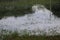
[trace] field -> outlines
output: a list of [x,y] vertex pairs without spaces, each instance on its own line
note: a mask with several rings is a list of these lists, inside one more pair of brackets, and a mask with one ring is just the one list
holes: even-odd
[[[40,4],[45,5],[45,7],[49,9],[50,7],[50,0],[19,0],[15,1],[1,1],[0,4],[0,19],[7,16],[15,16],[15,17],[24,15],[25,14],[32,13],[32,8],[31,10],[32,5],[36,4]],[[1,35],[0,33],[0,39],[3,40],[60,40],[60,35],[52,36],[44,36],[46,35],[42,36],[41,35],[37,36],[33,35],[31,36],[27,35],[21,36],[18,35],[18,33],[11,33],[13,34],[5,35]],[[59,4],[60,2],[60,0],[52,0],[51,4],[52,6],[56,4]]]

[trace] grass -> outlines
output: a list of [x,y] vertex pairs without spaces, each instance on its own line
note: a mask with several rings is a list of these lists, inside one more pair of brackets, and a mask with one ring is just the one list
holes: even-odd
[[[13,5],[17,6],[21,6],[32,5],[38,3],[36,4],[41,4],[45,5],[48,4],[49,5],[50,4],[50,0],[49,1],[47,0],[19,0],[21,1],[17,1],[5,2],[0,2],[0,6],[1,4],[4,5],[11,5],[15,6]],[[52,4],[59,3],[59,0],[51,0],[52,2]]]
[[8,35],[4,35],[2,39],[3,40],[60,40],[60,35],[50,36],[44,36],[38,35],[40,36],[32,35],[31,36],[27,35],[19,36],[19,34],[15,32],[13,33]]
[[[46,36],[46,35],[29,35],[29,34],[26,34],[26,32],[25,31],[23,32],[24,35],[22,35],[16,31],[13,32],[12,31],[8,31],[8,30],[2,30],[0,34],[0,40],[60,40],[60,35],[50,35],[50,36]],[[25,34],[24,33],[25,33]]]
[[60,40],[60,36],[19,36],[15,35],[15,36],[10,37],[12,36],[10,36],[4,39],[5,40]]
[[[19,16],[23,15],[27,13],[30,13],[31,11],[31,9],[30,9],[32,5],[36,4],[40,4],[45,5],[48,9],[50,7],[49,3],[50,5],[50,1],[48,0],[18,0],[20,1],[15,1],[5,2],[7,1],[3,2],[0,2],[0,18],[3,18],[5,16]],[[14,32],[16,33],[12,33],[8,35],[1,35],[0,33],[0,39],[7,40],[60,40],[60,35],[52,36],[40,36],[42,35],[37,36],[33,35],[29,36],[30,35],[19,36],[18,33]],[[56,3],[60,3],[60,0],[52,0],[52,5],[55,5]],[[2,37],[3,37],[3,38],[2,39]]]
[[[2,2],[4,1],[0,2],[0,19],[6,16],[19,16],[32,12],[31,7],[33,6],[31,5],[38,4],[42,4],[46,6],[48,9],[50,7],[49,3],[50,5],[50,1],[46,0],[19,0],[17,1],[10,1],[6,2],[8,1]],[[52,5],[53,5],[60,2],[60,0],[52,0]]]
[[[3,2],[0,2],[0,18],[3,18],[5,16],[20,16],[25,14],[31,12],[31,9],[30,9],[32,5],[36,4],[40,4],[45,5],[48,9],[50,5],[49,6],[50,2],[49,0],[18,0],[20,1],[15,1],[5,2],[7,1]],[[60,35],[52,36],[40,36],[42,35],[37,36],[33,35],[29,36],[30,35],[19,36],[18,33],[14,32],[16,33],[12,33],[8,35],[1,35],[0,33],[0,39],[5,40],[60,40]],[[55,4],[60,2],[60,0],[52,0],[52,5],[56,5]],[[3,38],[2,39],[2,37],[3,37]]]

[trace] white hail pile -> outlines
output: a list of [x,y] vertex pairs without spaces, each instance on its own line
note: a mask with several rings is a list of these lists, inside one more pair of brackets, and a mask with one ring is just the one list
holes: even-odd
[[36,5],[32,6],[32,10],[35,12],[32,14],[27,14],[24,16],[19,17],[15,18],[16,17],[10,17],[4,18],[0,20],[0,29],[8,30],[12,31],[16,31],[17,30],[19,32],[23,33],[25,31],[29,33],[31,35],[37,35],[41,34],[42,36],[42,34],[51,35],[55,35],[60,33],[60,19],[59,18],[55,18],[53,14],[52,16],[52,12],[47,9],[42,5]]

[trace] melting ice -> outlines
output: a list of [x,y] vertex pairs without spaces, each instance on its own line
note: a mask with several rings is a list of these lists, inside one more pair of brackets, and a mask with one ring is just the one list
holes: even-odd
[[[60,33],[60,19],[59,18],[55,18],[55,16],[51,14],[53,13],[47,9],[42,5],[35,5],[31,7],[33,8],[31,9],[35,12],[32,14],[27,14],[24,16],[19,17],[15,18],[16,17],[10,17],[4,18],[0,20],[0,29],[9,30],[13,31],[18,30],[18,32],[20,32],[24,30],[28,31],[28,33],[29,31],[31,35],[35,35],[34,34],[36,35],[46,33],[46,35],[50,35],[54,34],[55,35]],[[40,34],[40,32],[41,32],[41,33]]]

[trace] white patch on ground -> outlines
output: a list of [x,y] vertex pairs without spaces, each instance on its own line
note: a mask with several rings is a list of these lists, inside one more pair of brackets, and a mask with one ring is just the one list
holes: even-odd
[[[4,29],[13,31],[18,30],[18,32],[20,32],[24,30],[28,30],[26,31],[31,32],[31,35],[34,35],[35,32],[35,35],[42,34],[44,34],[46,31],[46,35],[50,35],[54,34],[54,36],[57,32],[59,35],[60,31],[60,19],[59,18],[55,18],[53,14],[52,16],[52,12],[47,9],[42,5],[35,5],[31,7],[33,8],[31,9],[35,12],[32,14],[27,14],[24,16],[19,17],[15,18],[16,17],[10,17],[4,18],[0,20],[0,29]],[[43,33],[40,33],[41,32]]]

